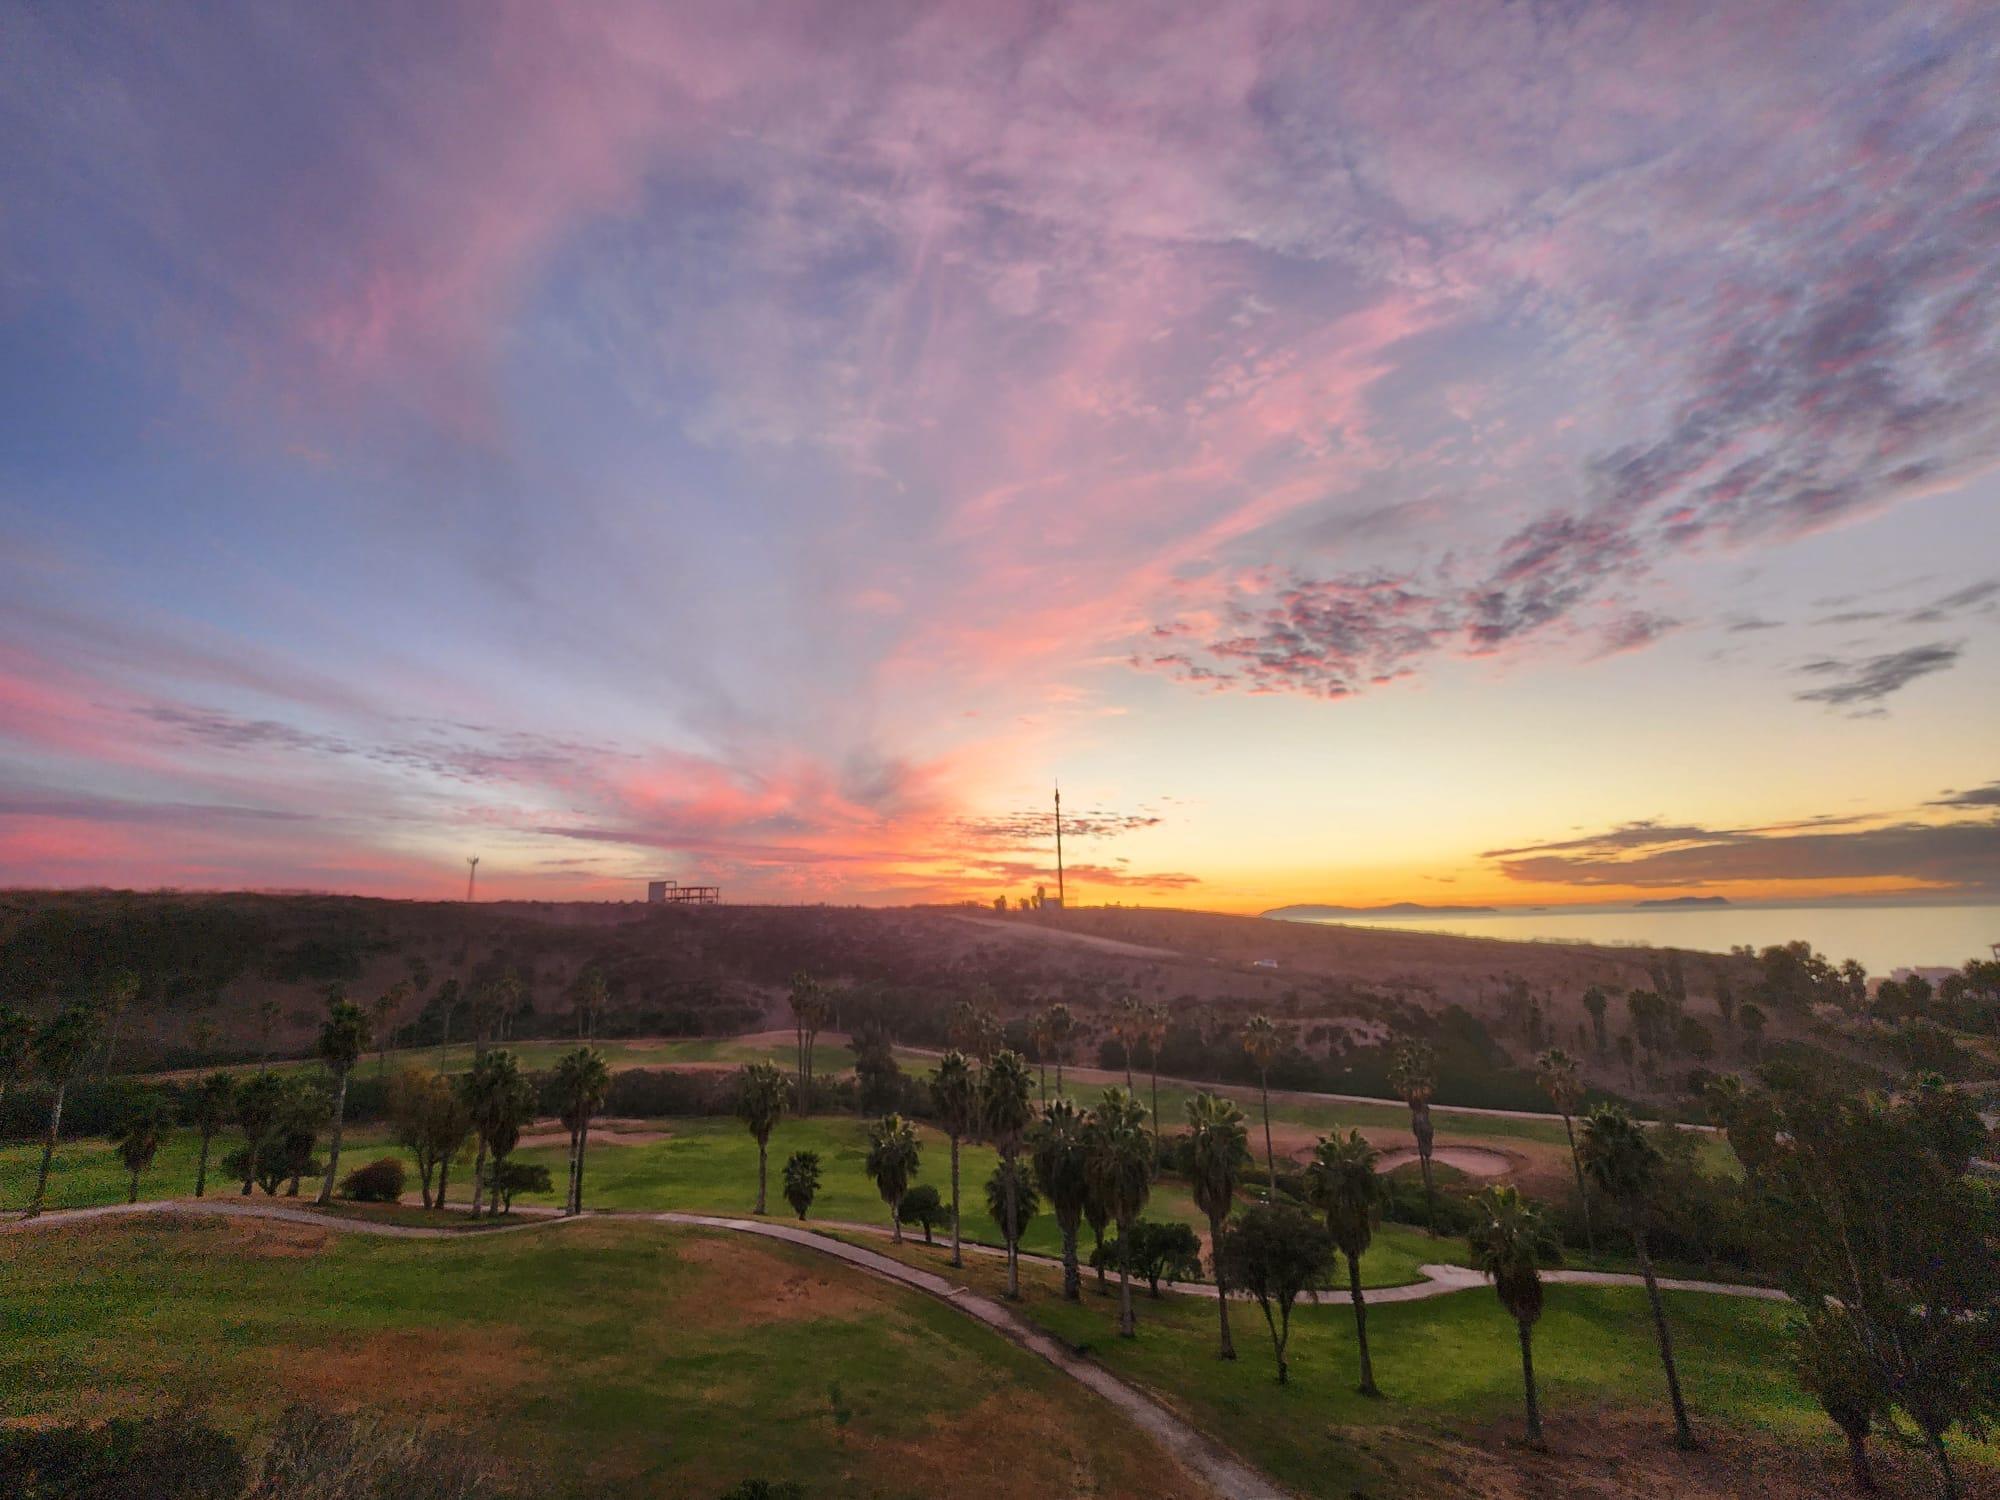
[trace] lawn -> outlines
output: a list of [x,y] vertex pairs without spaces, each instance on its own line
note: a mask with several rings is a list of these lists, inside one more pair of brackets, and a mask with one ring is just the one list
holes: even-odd
[[0,1419],[103,1418],[194,1397],[253,1447],[289,1401],[363,1404],[398,1420],[466,1428],[503,1460],[522,1494],[710,1497],[747,1476],[799,1480],[811,1496],[930,1497],[946,1464],[955,1494],[994,1497],[1024,1493],[1186,1495],[1180,1475],[1113,1411],[1032,1357],[933,1300],[880,1283],[796,1248],[649,1225],[591,1221],[511,1235],[387,1241],[280,1223],[145,1220],[33,1231],[5,1241],[10,1281],[35,1295],[0,1298]]
[[[756,1158],[755,1141],[736,1120],[691,1118],[658,1122],[666,1138],[619,1145],[611,1132],[598,1133],[587,1160],[587,1201],[593,1209],[672,1210],[749,1216],[755,1204]],[[792,1150],[814,1150],[821,1156],[822,1183],[812,1218],[887,1224],[887,1210],[865,1172],[866,1123],[845,1115],[785,1119],[771,1141],[768,1211],[776,1218],[792,1216],[781,1194],[781,1165]],[[56,1152],[47,1203],[53,1209],[125,1201],[127,1176],[108,1141],[68,1139]],[[1419,1230],[1385,1224],[1363,1266],[1367,1285],[1385,1286],[1417,1281],[1420,1264],[1461,1259],[1464,1247],[1454,1240],[1431,1241]],[[1002,1241],[984,1206],[984,1183],[998,1163],[990,1146],[962,1147],[961,1178],[966,1239],[997,1245]],[[197,1145],[193,1132],[178,1131],[163,1144],[155,1164],[141,1179],[142,1197],[182,1197],[192,1192]],[[0,1211],[26,1206],[40,1154],[38,1146],[21,1143],[0,1148]],[[1158,1220],[1180,1220],[1205,1233],[1205,1221],[1182,1182],[1166,1178],[1156,1188],[1146,1216]],[[566,1146],[523,1148],[515,1159],[548,1167],[556,1189],[549,1194],[518,1194],[521,1205],[559,1202],[566,1169]],[[949,1153],[946,1138],[925,1126],[920,1181],[949,1197]],[[341,1171],[397,1149],[379,1127],[348,1132]],[[1032,1253],[1058,1255],[1061,1235],[1046,1211],[1030,1222],[1023,1248]],[[238,1141],[234,1134],[217,1137],[211,1158],[210,1193],[235,1194],[239,1185],[220,1176],[218,1162]],[[469,1163],[454,1170],[452,1199],[469,1201]],[[310,1181],[300,1189],[308,1199],[318,1190]]]

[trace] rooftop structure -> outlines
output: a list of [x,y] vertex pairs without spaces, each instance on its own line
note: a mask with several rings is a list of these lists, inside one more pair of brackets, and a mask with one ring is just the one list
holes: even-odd
[[684,885],[672,880],[655,880],[648,884],[648,901],[652,904],[689,904],[706,905],[719,904],[719,887],[710,885]]

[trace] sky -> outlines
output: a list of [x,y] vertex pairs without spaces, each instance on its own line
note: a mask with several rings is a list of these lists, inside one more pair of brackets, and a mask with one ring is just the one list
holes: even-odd
[[1291,902],[1520,905],[1649,897],[1995,899],[2000,878],[2000,9],[1988,4],[1044,4],[269,3],[188,7],[0,0],[0,884],[318,889],[449,898],[477,854],[482,895],[634,900],[649,877],[721,884],[725,899],[886,903],[1018,896],[1054,879],[1049,796],[1062,783],[1070,898],[1253,911]]

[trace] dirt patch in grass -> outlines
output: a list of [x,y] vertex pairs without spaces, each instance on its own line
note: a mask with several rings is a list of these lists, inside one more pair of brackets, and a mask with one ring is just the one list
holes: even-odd
[[86,1245],[124,1259],[143,1246],[150,1248],[163,1242],[178,1255],[198,1257],[226,1254],[260,1259],[305,1258],[318,1254],[335,1231],[293,1221],[149,1213],[134,1217],[80,1221],[62,1226],[25,1232],[9,1238],[8,1253],[31,1257],[37,1246]]
[[[1585,1417],[1565,1416],[1547,1424],[1548,1452],[1536,1452],[1523,1446],[1519,1421],[1451,1434],[1400,1429],[1387,1432],[1346,1434],[1384,1476],[1382,1484],[1357,1492],[1371,1496],[1426,1497],[1448,1494],[1474,1500],[1687,1500],[1812,1500],[1853,1492],[1844,1444],[1831,1435],[1824,1442],[1789,1442],[1708,1422],[1698,1422],[1701,1450],[1686,1454],[1673,1447],[1671,1424],[1661,1414],[1600,1411]],[[1915,1498],[1935,1494],[1933,1471],[1921,1456],[1876,1442],[1870,1449],[1882,1496]],[[2000,1475],[1960,1462],[1965,1496],[1991,1500],[2000,1495]]]
[[1108,1411],[1098,1412],[1092,1398],[1079,1395],[1073,1407],[1017,1388],[989,1397],[966,1410],[936,1421],[922,1437],[905,1441],[880,1439],[864,1445],[872,1460],[866,1469],[888,1472],[950,1472],[950,1493],[965,1500],[1010,1500],[1023,1495],[1094,1497],[1148,1496],[1150,1500],[1193,1500],[1211,1493],[1191,1480],[1168,1455],[1136,1430],[1124,1426],[1120,1439],[1111,1436],[1123,1423]]
[[521,1340],[508,1331],[455,1325],[441,1328],[388,1330],[367,1335],[345,1336],[311,1348],[292,1346],[264,1351],[269,1383],[286,1398],[339,1407],[393,1403],[398,1409],[437,1413],[482,1408],[536,1376],[534,1363]]
[[796,1262],[743,1235],[690,1235],[676,1242],[676,1255],[685,1264],[703,1269],[701,1285],[675,1301],[672,1311],[677,1328],[740,1328],[802,1319],[855,1317],[879,1309],[893,1295],[859,1274],[829,1262],[826,1269]]

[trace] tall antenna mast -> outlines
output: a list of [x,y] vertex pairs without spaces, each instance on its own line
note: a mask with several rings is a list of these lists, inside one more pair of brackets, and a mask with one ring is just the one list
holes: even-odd
[[475,855],[467,857],[468,869],[468,882],[466,898],[468,903],[472,902],[475,898],[476,869],[481,857]]
[[1055,835],[1058,866],[1058,904],[1066,909],[1066,896],[1062,848],[1062,825],[1059,780],[1055,785],[1054,796]]

